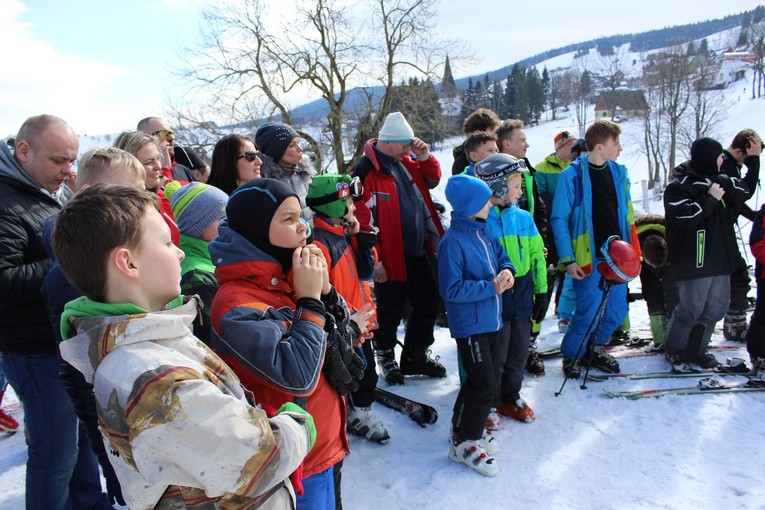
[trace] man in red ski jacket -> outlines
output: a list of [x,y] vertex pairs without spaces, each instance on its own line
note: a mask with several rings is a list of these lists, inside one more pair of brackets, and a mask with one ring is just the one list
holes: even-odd
[[[430,152],[426,143],[415,137],[412,129],[401,112],[393,112],[387,116],[378,137],[367,142],[364,149],[364,155],[352,168],[353,175],[359,177],[363,184],[363,197],[354,203],[362,232],[378,231],[376,247],[380,258],[374,277],[378,311],[379,328],[375,333],[374,340],[377,362],[381,366],[385,380],[390,384],[404,384],[403,375],[423,375],[431,377],[444,377],[447,373],[438,360],[429,358],[428,347],[434,342],[433,331],[440,304],[434,261],[435,251],[444,231],[428,190],[437,186],[441,176],[440,164]],[[412,308],[408,316],[400,368],[394,355],[397,328],[403,316],[407,299]]]

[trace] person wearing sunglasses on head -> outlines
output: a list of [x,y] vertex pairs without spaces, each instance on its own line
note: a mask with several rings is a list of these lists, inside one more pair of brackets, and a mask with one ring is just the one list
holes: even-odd
[[256,148],[252,138],[240,135],[233,134],[222,137],[216,144],[213,151],[210,174],[207,183],[220,189],[229,195],[239,186],[254,179],[261,177],[261,154]]
[[311,209],[306,205],[305,200],[309,186],[316,172],[308,157],[304,156],[300,141],[300,136],[294,128],[284,123],[275,122],[261,125],[255,135],[255,141],[262,153],[263,166],[262,170],[263,176],[275,179],[285,183],[297,194],[302,210],[304,219],[310,220],[313,216]]
[[174,131],[169,128],[165,120],[159,117],[147,117],[138,122],[136,130],[156,137],[159,141],[160,153],[162,157],[162,172],[168,180],[178,180],[183,185],[196,180],[190,169],[175,160],[174,144],[175,140]]

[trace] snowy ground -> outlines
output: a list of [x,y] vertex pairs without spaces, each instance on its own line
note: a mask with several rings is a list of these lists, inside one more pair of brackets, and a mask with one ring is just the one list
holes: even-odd
[[[376,508],[470,509],[507,507],[524,509],[615,508],[727,509],[765,508],[765,490],[762,483],[765,461],[758,448],[765,443],[765,393],[665,397],[635,401],[607,398],[600,388],[625,389],[690,385],[694,379],[590,382],[585,391],[571,380],[560,397],[553,396],[563,382],[559,359],[548,360],[546,376],[526,378],[522,395],[536,411],[537,419],[532,425],[505,420],[496,434],[503,451],[498,455],[500,474],[491,480],[447,460],[450,413],[458,388],[455,346],[447,330],[437,328],[433,351],[447,368],[449,376],[443,380],[411,379],[393,390],[437,407],[440,416],[437,423],[422,429],[404,416],[378,406],[377,411],[393,438],[387,446],[374,445],[352,436],[352,453],[345,462],[343,480],[345,509]],[[23,509],[26,451],[22,433],[0,437],[0,510]],[[740,128],[752,127],[763,133],[759,120],[765,116],[765,101],[750,101],[745,90],[739,95],[729,95],[730,116],[718,126],[718,136],[725,147]],[[620,159],[630,170],[636,214],[644,213],[640,181],[646,177],[645,162],[633,140],[639,139],[639,122],[632,120],[622,124],[624,152]],[[553,135],[563,129],[575,129],[574,120],[569,118],[525,130],[530,143],[529,158],[535,164],[551,152]],[[655,371],[668,368],[660,355],[621,360],[622,372]],[[551,309],[540,336],[540,348],[558,346],[561,338]],[[629,308],[633,331],[644,336],[649,329],[644,301],[638,301]],[[446,172],[434,195],[443,199],[443,191],[452,161],[448,143],[437,154]],[[721,361],[730,356],[748,357],[742,344],[740,350],[717,355]],[[651,213],[663,213],[662,202],[648,201]],[[719,331],[713,335],[713,343],[725,344]],[[759,191],[749,204],[759,209]],[[743,236],[747,240],[749,227],[742,218]],[[6,396],[6,406],[16,400],[12,393]],[[13,414],[21,422],[21,411]]]

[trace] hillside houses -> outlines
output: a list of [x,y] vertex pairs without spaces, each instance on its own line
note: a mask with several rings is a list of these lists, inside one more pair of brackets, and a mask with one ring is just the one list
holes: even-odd
[[626,118],[643,116],[647,114],[650,109],[643,92],[638,90],[614,90],[614,91],[602,91],[596,100],[595,113],[596,118],[611,118],[616,115],[620,115]]

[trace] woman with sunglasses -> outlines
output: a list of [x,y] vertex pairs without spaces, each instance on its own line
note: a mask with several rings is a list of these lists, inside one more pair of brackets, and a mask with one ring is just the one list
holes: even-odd
[[303,150],[300,144],[300,137],[295,129],[285,123],[265,123],[256,131],[255,141],[262,153],[263,166],[262,170],[263,176],[281,181],[288,185],[298,196],[303,213],[303,217],[308,220],[314,215],[310,208],[306,206],[305,200],[309,186],[316,172],[313,168],[308,158],[303,156]]
[[211,168],[207,183],[220,189],[229,195],[239,186],[253,179],[261,177],[261,154],[256,150],[253,140],[248,137],[234,134],[225,136],[218,141],[214,147],[211,164]]

